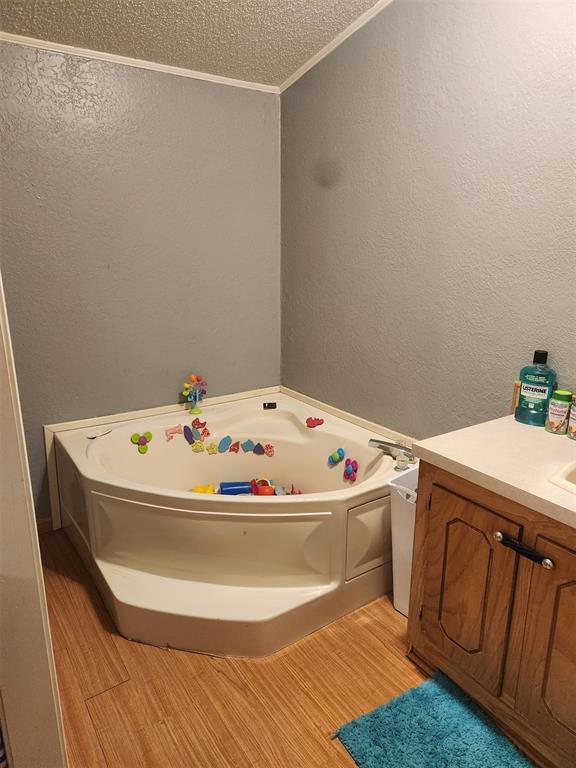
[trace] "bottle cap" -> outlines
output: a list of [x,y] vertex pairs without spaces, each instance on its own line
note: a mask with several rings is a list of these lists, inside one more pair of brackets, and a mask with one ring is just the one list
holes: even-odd
[[547,362],[548,352],[544,350],[536,350],[534,353],[533,364],[540,364],[545,365]]
[[567,390],[555,390],[552,396],[554,399],[567,402],[571,402],[572,396],[572,392]]

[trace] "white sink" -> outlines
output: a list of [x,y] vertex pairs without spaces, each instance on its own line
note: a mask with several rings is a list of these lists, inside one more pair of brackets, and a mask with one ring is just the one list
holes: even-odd
[[551,478],[551,482],[564,489],[576,494],[576,462],[574,462],[565,467]]

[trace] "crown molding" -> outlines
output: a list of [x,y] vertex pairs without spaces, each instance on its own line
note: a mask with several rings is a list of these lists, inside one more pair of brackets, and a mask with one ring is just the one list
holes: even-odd
[[16,34],[0,31],[0,41],[43,50],[71,55],[179,76],[234,87],[274,94],[281,94],[338,47],[348,38],[365,25],[394,0],[377,0],[374,6],[362,14],[325,46],[302,65],[279,86],[245,81],[197,71],[130,57],[32,38]]
[[0,42],[4,42],[59,53],[128,66],[143,69],[229,86],[268,93],[279,94],[280,90],[278,86],[245,81],[149,61],[124,56],[101,51],[97,51],[59,43],[52,42],[0,31]]
[[373,7],[369,9],[356,19],[344,30],[300,67],[279,86],[279,93],[283,92],[296,82],[311,69],[336,49],[349,37],[369,22],[394,0],[378,0]]

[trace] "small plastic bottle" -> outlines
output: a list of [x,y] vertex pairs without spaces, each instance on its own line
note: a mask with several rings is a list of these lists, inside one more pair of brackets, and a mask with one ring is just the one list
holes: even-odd
[[572,404],[568,422],[567,434],[570,439],[576,440],[576,393],[572,399]]
[[553,391],[556,380],[556,372],[547,365],[548,352],[544,350],[536,350],[534,354],[533,365],[523,367],[519,376],[521,385],[518,404],[515,410],[515,419],[520,422],[531,425],[543,427],[545,424],[549,401]]
[[572,393],[567,390],[556,390],[550,399],[545,426],[546,431],[556,434],[563,435],[567,434],[572,398]]

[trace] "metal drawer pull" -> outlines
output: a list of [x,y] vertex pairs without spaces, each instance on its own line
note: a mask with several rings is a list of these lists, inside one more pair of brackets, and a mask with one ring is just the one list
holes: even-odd
[[537,551],[523,544],[519,541],[498,531],[493,534],[493,537],[496,541],[517,552],[521,555],[540,565],[547,570],[552,570],[554,567],[554,562],[549,558],[541,554]]

